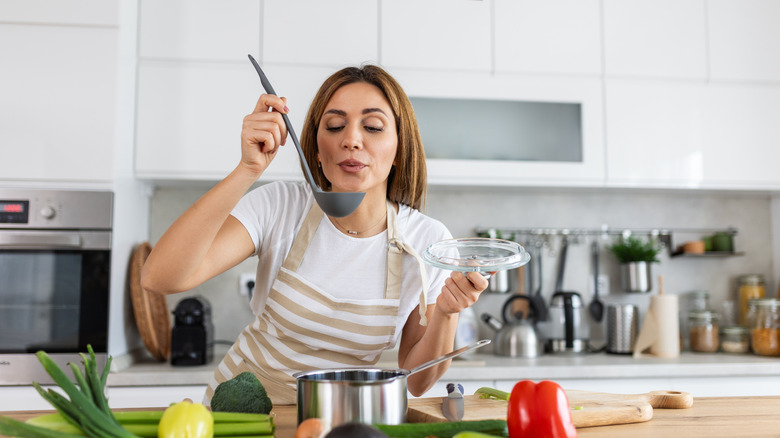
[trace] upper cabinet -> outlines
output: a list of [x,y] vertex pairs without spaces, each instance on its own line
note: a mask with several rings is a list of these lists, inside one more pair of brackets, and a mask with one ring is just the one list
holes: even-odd
[[604,38],[604,73],[608,76],[650,77],[663,78],[706,79],[707,75],[707,37],[705,0],[603,0]]
[[264,62],[295,65],[328,66],[335,68],[344,66],[378,62],[378,0],[265,0],[262,21],[263,32],[262,41],[262,57]]
[[540,1],[518,0],[494,0],[494,24],[495,72],[522,73],[598,75],[602,73],[601,15],[598,0],[558,0]]
[[780,7],[780,2],[773,0],[708,0],[708,20],[710,31],[710,38],[709,42],[711,77],[715,80],[744,81],[780,81]]
[[383,66],[394,69],[417,69],[447,71],[489,72],[491,68],[491,2],[473,1],[428,0],[394,0],[381,2],[380,51],[380,60]]
[[113,179],[114,152],[117,96],[118,25],[118,3],[114,1],[37,1],[19,2],[1,1],[0,6],[0,57],[2,64],[0,72],[0,154],[4,165],[0,180],[13,183],[22,182],[56,184],[109,184]]
[[253,54],[256,58],[259,54],[261,33],[260,21],[261,15],[260,0],[224,0],[220,1],[200,0],[168,0],[164,1],[140,0],[139,25],[139,55],[142,61],[148,59],[223,61],[236,63],[247,61],[247,54]]

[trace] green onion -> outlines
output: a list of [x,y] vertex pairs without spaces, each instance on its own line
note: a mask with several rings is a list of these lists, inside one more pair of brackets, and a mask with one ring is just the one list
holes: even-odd
[[508,401],[509,399],[510,393],[498,390],[494,388],[486,387],[481,387],[474,393],[480,396],[481,399],[493,399],[504,400]]

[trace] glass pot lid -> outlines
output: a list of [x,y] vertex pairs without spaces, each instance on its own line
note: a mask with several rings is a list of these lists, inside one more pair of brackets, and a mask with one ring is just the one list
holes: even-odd
[[518,243],[506,240],[491,238],[458,238],[445,240],[430,245],[422,255],[423,260],[429,265],[443,269],[465,272],[491,272],[512,269],[525,265],[530,259],[530,254]]

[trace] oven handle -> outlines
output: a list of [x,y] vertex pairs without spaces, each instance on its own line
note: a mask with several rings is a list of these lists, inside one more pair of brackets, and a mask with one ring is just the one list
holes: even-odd
[[64,233],[33,233],[29,232],[19,233],[11,233],[5,232],[0,234],[0,248],[11,247],[15,248],[44,249],[71,248],[81,248],[83,244],[81,236],[76,233],[62,234]]

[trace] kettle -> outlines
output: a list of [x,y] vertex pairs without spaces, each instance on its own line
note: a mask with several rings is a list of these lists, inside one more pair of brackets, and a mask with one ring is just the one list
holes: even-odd
[[537,332],[534,320],[521,312],[512,319],[507,317],[507,312],[515,300],[527,300],[535,318],[534,302],[529,296],[521,295],[513,295],[503,304],[502,313],[503,323],[488,313],[481,314],[481,319],[496,332],[494,339],[494,354],[500,356],[534,358],[542,354],[544,345]]
[[548,314],[547,331],[547,344],[548,350],[555,353],[564,352],[582,353],[587,350],[589,339],[589,326],[585,314],[585,309],[580,295],[576,292],[557,291],[553,294]]

